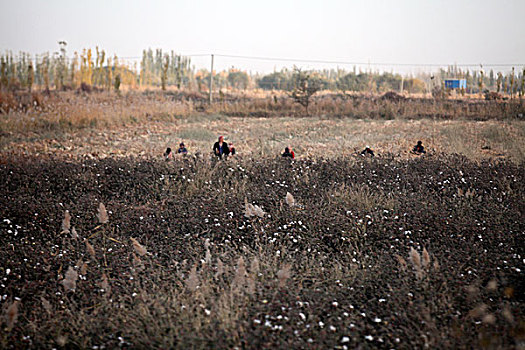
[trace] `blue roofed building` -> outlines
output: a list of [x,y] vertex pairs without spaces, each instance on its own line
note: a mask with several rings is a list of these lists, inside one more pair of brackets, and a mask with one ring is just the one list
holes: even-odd
[[445,87],[449,89],[461,89],[461,88],[465,89],[467,88],[467,84],[466,79],[446,79],[445,82]]

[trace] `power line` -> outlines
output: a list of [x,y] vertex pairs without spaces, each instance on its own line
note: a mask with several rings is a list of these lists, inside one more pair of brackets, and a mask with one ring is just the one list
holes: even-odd
[[[175,56],[190,57],[208,57],[212,54],[178,54]],[[120,59],[141,59],[144,57],[142,56],[131,56],[127,57],[117,57]]]
[[[445,66],[470,67],[508,67],[525,65],[525,63],[456,63],[452,64],[450,63],[409,63],[387,62],[369,62],[349,61],[329,60],[307,59],[300,58],[278,57],[256,56],[241,55],[221,54],[213,54],[217,57],[232,58],[265,61],[287,62],[304,63],[333,64],[348,65],[354,65],[361,66],[365,65],[372,66],[385,66],[428,67],[441,67]],[[180,56],[187,57],[211,57],[212,54],[179,54]],[[121,59],[142,59],[144,56],[130,56],[128,57],[118,57]]]
[[519,66],[524,64],[512,63],[483,63],[461,64],[452,64],[448,63],[444,64],[440,63],[403,63],[381,62],[357,62],[343,61],[321,60],[300,59],[294,58],[284,58],[270,57],[254,56],[234,55],[216,54],[214,55],[220,57],[233,58],[250,59],[257,60],[274,61],[291,62],[314,63],[331,64],[354,65],[388,66],[412,66],[429,67],[452,66],[470,67],[474,66],[495,67]]
[[[514,67],[525,66],[525,63],[453,63],[409,63],[387,62],[369,62],[349,61],[329,60],[307,59],[299,58],[279,57],[257,56],[242,55],[222,54],[213,54],[216,57],[231,58],[265,61],[301,63],[334,64],[343,65],[365,66],[408,67],[461,67],[478,67],[482,68],[489,67]],[[187,57],[211,57],[212,54],[200,53],[198,54],[185,54],[179,53],[178,56]],[[143,56],[132,56],[118,57],[118,59],[129,60],[143,59]],[[73,60],[73,57],[67,57],[66,60]]]
[[[475,63],[412,63],[386,62],[377,62],[343,61],[335,60],[313,59],[282,57],[256,56],[245,55],[223,54],[201,53],[186,54],[180,53],[176,56],[191,57],[211,57],[211,55],[218,57],[266,61],[302,63],[335,64],[345,65],[368,66],[374,66],[425,67],[446,67],[450,66],[463,67],[514,67],[525,66],[525,62],[519,63],[485,63],[481,62]],[[118,57],[118,59],[129,60],[143,59],[143,56],[128,56]],[[76,59],[73,57],[66,57],[66,60],[71,60]]]

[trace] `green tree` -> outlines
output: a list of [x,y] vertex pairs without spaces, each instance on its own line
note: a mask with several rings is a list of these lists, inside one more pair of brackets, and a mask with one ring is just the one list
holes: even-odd
[[502,73],[500,72],[498,72],[497,77],[497,82],[496,80],[497,87],[497,91],[499,94],[502,84],[502,79],[503,81]]
[[117,93],[120,93],[121,78],[120,74],[117,74],[115,78],[114,84],[114,88]]
[[303,72],[300,68],[295,68],[293,76],[294,88],[290,95],[296,103],[302,105],[305,109],[306,116],[308,113],[308,109],[311,103],[311,97],[321,89],[317,81],[311,79],[311,73]]
[[227,79],[230,86],[234,88],[241,89],[245,89],[247,88],[249,84],[250,78],[246,72],[231,69],[228,73]]
[[5,88],[9,87],[8,86],[8,78],[7,67],[7,63],[4,57],[2,55],[1,59],[1,63],[0,74],[1,74],[0,79],[0,87]]
[[50,66],[50,61],[49,56],[47,53],[42,59],[42,60],[40,64],[40,69],[39,69],[42,75],[42,79],[44,83],[45,89],[47,91],[49,91],[50,85],[50,78],[49,74]]
[[395,75],[391,73],[386,72],[376,77],[375,79],[377,86],[377,90],[383,92],[395,90],[397,91],[400,90],[401,84],[401,80],[402,80],[401,76],[397,74]]
[[67,43],[64,41],[58,41],[59,47],[59,53],[57,59],[55,63],[55,88],[60,89],[64,87],[65,79],[67,76],[67,70],[68,70],[66,62],[66,51]]
[[113,72],[114,68],[111,57],[107,57],[106,70],[105,68],[106,78],[106,89],[109,91],[111,91],[111,87],[113,79]]
[[165,91],[166,90],[167,76],[170,60],[169,62],[169,56],[166,54],[164,57],[164,64],[162,68],[161,79],[161,86],[163,91]]
[[525,92],[524,90],[525,88],[525,68],[524,68],[522,73],[521,74],[521,81],[520,94],[520,98],[522,97]]
[[28,65],[27,79],[27,83],[28,91],[31,92],[33,83],[34,81],[34,72],[32,63],[30,62]]

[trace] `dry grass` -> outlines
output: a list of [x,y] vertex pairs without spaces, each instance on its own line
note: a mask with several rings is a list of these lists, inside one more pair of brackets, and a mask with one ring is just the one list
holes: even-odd
[[466,123],[448,123],[439,131],[442,138],[442,152],[462,154],[472,159],[480,159],[493,157],[500,158],[508,158],[522,164],[525,160],[525,121],[513,121]]
[[209,107],[200,100],[193,100],[188,94],[179,96],[174,93],[130,92],[121,96],[104,92],[86,94],[70,92],[40,96],[38,104],[30,104],[22,109],[0,115],[0,152],[39,154],[58,154],[68,156],[152,156],[162,154],[166,147],[176,148],[180,141],[184,141],[190,153],[208,154],[217,135],[225,135],[226,139],[235,143],[237,151],[241,156],[275,157],[287,146],[292,147],[298,157],[330,157],[354,155],[369,143],[378,154],[390,153],[402,157],[411,157],[409,152],[417,140],[422,140],[429,153],[459,153],[476,160],[487,158],[508,158],[520,163],[525,160],[525,120],[500,118],[516,114],[521,106],[479,102],[473,103],[446,101],[407,100],[400,103],[364,96],[344,100],[334,95],[322,94],[311,109],[311,118],[298,118],[302,112],[287,96],[269,94],[260,96],[236,95]]
[[477,121],[451,120],[439,121],[426,119],[420,120],[397,119],[393,120],[369,120],[308,118],[304,119],[288,118],[227,118],[221,119],[201,115],[196,118],[190,117],[178,118],[171,122],[153,121],[105,130],[87,129],[59,133],[11,133],[1,139],[1,151],[26,154],[61,155],[68,157],[89,156],[99,157],[114,156],[161,156],[167,146],[176,149],[179,142],[183,141],[191,154],[209,154],[218,135],[224,135],[227,141],[233,141],[240,157],[276,157],[288,146],[292,147],[297,157],[342,157],[355,156],[368,143],[379,156],[388,153],[404,158],[414,157],[409,152],[418,140],[422,140],[429,154],[444,153],[459,153],[476,160],[491,158],[507,158],[519,163],[525,160],[525,121]]
[[352,207],[357,208],[362,212],[368,213],[373,211],[382,210],[393,210],[396,202],[391,194],[387,194],[380,190],[370,188],[368,185],[364,184],[352,186],[350,187],[343,184],[335,188],[332,191],[328,193],[328,196],[340,201],[347,207]]
[[87,128],[95,128],[104,129],[145,122],[151,120],[172,120],[177,115],[188,115],[194,111],[193,102],[183,101],[175,101],[168,95],[157,94],[152,96],[148,95],[133,93],[122,96],[108,92],[90,94],[71,92],[64,92],[59,94],[45,95],[40,96],[41,102],[37,104],[32,102],[20,104],[20,108],[13,109],[8,114],[0,114],[0,132],[5,133],[12,133],[32,131],[37,133],[46,132],[61,132]]

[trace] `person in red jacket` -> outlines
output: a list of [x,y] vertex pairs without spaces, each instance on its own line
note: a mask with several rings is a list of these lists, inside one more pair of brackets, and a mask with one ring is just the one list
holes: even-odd
[[230,142],[228,147],[229,149],[229,157],[231,157],[235,155],[236,154],[236,150],[232,142]]
[[425,154],[426,152],[423,145],[422,146],[422,141],[418,141],[416,145],[414,147],[412,151],[412,153],[422,155],[420,154]]
[[288,157],[294,159],[295,157],[295,155],[293,151],[290,147],[286,147],[283,154],[282,153],[282,157]]
[[370,146],[367,145],[364,150],[360,153],[363,156],[367,156],[374,157],[375,155],[373,151],[370,147]]

